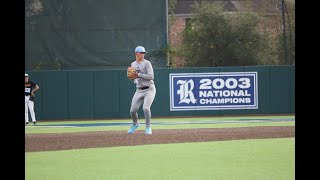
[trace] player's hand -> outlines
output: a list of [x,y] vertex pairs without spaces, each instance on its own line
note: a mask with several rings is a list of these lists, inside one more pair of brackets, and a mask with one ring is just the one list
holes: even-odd
[[130,65],[127,69],[127,77],[131,80],[136,79],[138,77],[138,73],[135,68],[134,68],[131,66]]

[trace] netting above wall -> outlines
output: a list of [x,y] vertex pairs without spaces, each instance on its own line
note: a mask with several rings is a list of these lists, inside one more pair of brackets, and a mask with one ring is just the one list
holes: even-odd
[[146,59],[151,60],[155,67],[165,67],[166,63],[166,59],[164,54],[159,53],[167,44],[167,27],[166,0],[141,0],[137,1],[123,0],[110,1],[96,0],[25,0],[25,66],[26,70],[32,70],[39,69],[43,70],[58,69],[84,69],[107,68],[118,68],[127,67],[134,59],[134,50],[136,46],[143,45],[149,53],[146,55]]

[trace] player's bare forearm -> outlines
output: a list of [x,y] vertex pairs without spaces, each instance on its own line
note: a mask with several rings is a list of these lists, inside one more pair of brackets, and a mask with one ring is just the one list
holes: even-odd
[[36,91],[39,90],[39,86],[37,84],[33,90],[32,90],[31,94],[32,94]]

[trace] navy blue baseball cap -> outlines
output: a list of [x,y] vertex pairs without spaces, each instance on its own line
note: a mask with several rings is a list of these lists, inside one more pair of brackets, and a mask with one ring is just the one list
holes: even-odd
[[135,48],[135,52],[144,53],[148,53],[143,46],[138,46]]

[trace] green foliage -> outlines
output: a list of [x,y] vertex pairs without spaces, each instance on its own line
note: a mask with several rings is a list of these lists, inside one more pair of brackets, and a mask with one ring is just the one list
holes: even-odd
[[57,60],[52,61],[54,62],[43,63],[43,61],[40,61],[36,64],[34,69],[33,69],[34,71],[47,70],[62,70],[62,65],[61,61]]
[[171,29],[170,28],[174,23],[176,20],[176,19],[173,15],[175,14],[175,10],[177,2],[177,0],[168,0],[168,13],[169,15],[168,19],[169,33]]
[[177,2],[177,0],[168,0],[168,14],[174,14],[175,9]]
[[186,29],[183,32],[183,46],[181,50],[181,54],[186,60],[186,66],[196,67],[211,66],[243,66],[265,64],[276,61],[276,55],[275,50],[270,41],[269,34],[258,31],[258,25],[260,21],[259,16],[252,13],[244,13],[240,12],[234,13],[224,13],[222,5],[206,2],[195,3],[193,11],[195,15],[188,24]]
[[161,63],[161,62],[166,56],[167,58],[166,54],[167,56],[167,48],[161,48],[153,51],[149,51],[148,56],[147,54],[148,58],[146,58],[153,61],[153,65],[156,66],[157,66],[157,64]]
[[35,66],[34,71],[40,71],[42,68],[43,62],[42,61],[38,62]]

